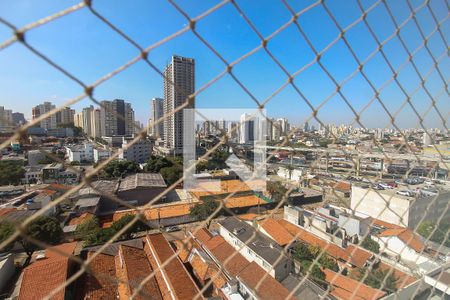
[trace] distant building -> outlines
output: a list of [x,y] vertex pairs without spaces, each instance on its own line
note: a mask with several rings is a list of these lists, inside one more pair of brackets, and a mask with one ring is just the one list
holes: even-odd
[[57,125],[72,125],[74,124],[74,120],[75,110],[70,108],[71,107],[65,107],[61,109],[56,113],[56,121]]
[[[50,102],[45,102],[43,103],[38,105],[32,108],[32,116],[33,120],[38,118],[43,115],[50,112],[51,111],[57,107]],[[53,113],[51,115],[39,122],[39,126],[42,128],[47,129],[55,129],[57,126],[57,120],[56,115],[57,114]]]
[[39,150],[31,150],[27,152],[28,161],[28,165],[31,166],[35,166],[37,165],[46,158],[46,155],[43,151]]
[[252,142],[255,140],[255,120],[251,118],[251,116],[247,114],[243,114],[240,118],[240,136],[239,143],[244,144]]
[[11,132],[13,131],[15,126],[14,127],[15,122],[13,121],[13,117],[12,110],[5,109],[3,106],[0,106],[0,132]]
[[166,116],[164,120],[164,146],[167,152],[171,154],[181,154],[183,150],[183,132],[185,124],[184,119],[184,114],[183,110],[173,113],[178,107],[184,104],[189,100],[189,104],[185,108],[195,108],[195,99],[188,99],[189,96],[194,94],[195,90],[195,59],[178,56],[172,56],[171,62],[164,71],[164,113]]
[[81,145],[67,146],[65,147],[66,151],[66,153],[70,162],[76,161],[79,162],[90,162],[94,161],[94,153],[93,144],[91,143],[85,143]]
[[111,150],[107,149],[99,148],[94,148],[93,151],[93,161],[96,163],[100,161],[108,159],[111,155]]
[[433,190],[427,189],[424,184],[415,186],[416,191],[408,191],[410,196],[403,195],[396,193],[404,188],[400,188],[381,190],[374,190],[354,185],[352,186],[351,201],[351,209],[359,213],[379,219],[386,222],[414,229],[419,225],[421,221],[435,221],[441,218],[446,219],[450,218],[450,212],[447,208],[450,195],[450,188],[445,184],[438,186]]
[[[156,122],[164,116],[164,100],[161,98],[154,98],[151,100],[152,110],[152,118],[153,122]],[[161,120],[158,124],[154,125],[150,130],[151,130],[150,134],[156,138],[162,138],[164,134],[164,120]]]
[[123,137],[121,146],[124,151],[119,154],[119,158],[139,163],[143,163],[149,159],[152,153],[153,144],[151,140],[146,138],[142,139],[142,138],[135,142],[136,143],[131,144],[134,138],[130,137],[131,138]]
[[13,112],[15,113],[12,113],[13,122],[17,125],[19,125],[19,126],[23,125],[27,122],[25,118],[23,113],[17,112]]
[[121,136],[132,135],[134,132],[134,111],[131,106],[131,104],[124,101],[120,99],[116,99],[112,101],[101,101],[100,113],[101,127],[101,136],[108,136],[123,135]]
[[101,110],[97,108],[90,111],[91,114],[90,119],[90,127],[91,137],[96,138],[100,138],[101,136]]
[[63,164],[59,163],[54,163],[46,165],[42,169],[42,183],[54,183],[69,184],[73,184],[78,183],[80,177],[79,173],[73,170],[67,169],[64,168]]

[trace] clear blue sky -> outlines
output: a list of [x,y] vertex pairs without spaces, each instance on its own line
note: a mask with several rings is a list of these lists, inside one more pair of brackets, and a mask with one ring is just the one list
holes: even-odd
[[[90,13],[88,9],[84,8],[74,13],[32,30],[26,36],[30,44],[88,84],[127,62],[138,54],[137,50]],[[0,105],[31,116],[31,107],[46,100],[59,104],[82,93],[81,87],[28,51],[25,47],[17,43],[0,52]],[[186,26],[186,19],[165,0],[135,0],[131,1],[93,0],[94,7],[107,18],[145,48]],[[203,19],[197,25],[198,32],[230,62],[235,60],[259,45],[260,40],[229,2],[217,11]],[[145,122],[149,116],[151,97],[163,97],[162,78],[144,63],[140,62],[95,89],[95,96],[98,100],[121,98],[132,103],[138,120]],[[225,65],[191,33],[187,32],[151,51],[149,58],[161,71],[173,54],[196,58],[196,85],[198,89],[225,69]],[[234,74],[261,102],[280,87],[288,78],[262,49],[234,67]],[[20,27],[77,3],[77,1],[31,0],[0,1],[0,17]],[[295,72],[315,57],[295,26],[291,25],[270,41],[267,46],[290,72]],[[237,0],[239,5],[265,37],[290,20],[291,15],[280,0]],[[198,107],[207,108],[223,107],[240,108],[252,108],[256,105],[231,78],[227,75],[200,94],[196,101]],[[339,32],[320,4],[300,17],[299,23],[317,49],[321,50],[335,38]],[[311,111],[290,85],[271,100],[267,108],[269,115],[289,118],[294,125],[302,123],[311,115]],[[314,64],[295,78],[295,82],[308,99],[316,106],[328,97],[336,88],[318,65]],[[343,41],[339,41],[323,55],[322,62],[336,80],[341,81],[354,71],[357,65]],[[360,60],[364,60],[377,46],[362,21],[346,33],[346,37]],[[359,73],[341,89],[356,110],[361,110],[373,96],[373,92]],[[348,124],[353,121],[353,114],[340,97],[336,96],[320,109],[318,116],[322,121]],[[361,16],[356,0],[326,0],[327,5],[343,28]],[[396,30],[391,21],[383,4],[379,4],[366,18],[379,39],[384,40]],[[377,54],[363,68],[376,87],[380,87],[392,74],[381,55]],[[439,109],[448,120],[450,109],[450,99],[447,94],[441,95],[444,84],[434,69],[426,84],[433,96],[442,95],[436,101]],[[383,127],[389,124],[387,115],[375,101],[361,116],[361,121],[368,127]],[[445,55],[438,65],[445,78],[449,79],[450,63],[445,44],[436,32],[430,39],[428,44],[434,56]],[[390,111],[396,111],[406,98],[394,82],[381,91],[380,96]],[[384,48],[389,60],[396,69],[408,58],[398,39],[394,37]],[[415,24],[411,19],[400,33],[412,53],[423,42]],[[192,18],[219,2],[210,0],[177,1]],[[413,92],[421,82],[409,63],[400,73],[398,79],[409,94]],[[402,23],[410,15],[405,0],[387,0],[398,23]],[[423,47],[413,58],[423,76],[432,68],[433,62]],[[398,125],[402,127],[417,127],[417,120],[408,104],[398,116]],[[427,36],[434,28],[435,24],[426,7],[418,13],[417,20]],[[411,100],[422,115],[431,102],[422,88]],[[431,7],[439,20],[447,17],[448,9],[444,0],[431,0]],[[426,118],[426,126],[443,127],[434,110]],[[0,24],[0,43],[12,36],[10,29]],[[288,1],[299,12],[313,1]],[[448,43],[450,23],[447,18],[441,29]],[[74,106],[78,110],[92,103],[86,99]],[[377,1],[361,0],[364,7],[368,7]],[[410,0],[415,8],[423,2]]]

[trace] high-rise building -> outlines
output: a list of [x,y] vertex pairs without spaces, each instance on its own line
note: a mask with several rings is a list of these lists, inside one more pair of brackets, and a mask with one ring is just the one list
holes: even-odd
[[99,107],[90,111],[91,114],[90,119],[90,127],[91,136],[94,138],[101,137],[101,115]]
[[82,124],[83,132],[89,137],[93,136],[92,135],[92,131],[91,120],[92,112],[94,111],[94,107],[92,105],[89,107],[83,108],[82,111]]
[[195,59],[178,56],[172,56],[171,62],[164,71],[164,113],[166,116],[164,120],[164,145],[167,152],[174,154],[181,154],[183,150],[184,115],[182,110],[172,113],[175,109],[189,101],[185,108],[195,108],[195,98],[191,99],[187,98],[195,92]]
[[279,124],[281,132],[281,136],[287,136],[289,133],[290,129],[290,125],[287,119],[285,118],[281,118],[277,119],[277,121]]
[[112,101],[102,101],[100,110],[101,130],[101,136],[126,136],[134,134],[134,111],[131,106],[131,104],[124,101],[120,99],[116,99]]
[[19,125],[19,126],[25,124],[27,122],[25,118],[23,113],[15,112],[13,114],[12,112],[12,117],[14,124]]
[[66,107],[64,108],[63,108],[56,113],[56,121],[57,125],[65,124],[69,124],[73,125],[74,124],[74,120],[75,110],[70,108],[71,107]]
[[14,124],[12,110],[4,109],[4,107],[2,106],[0,106],[0,132],[9,132],[14,130]]
[[303,131],[305,132],[309,132],[310,130],[309,124],[307,120],[304,124]]
[[255,140],[255,128],[254,124],[255,120],[252,119],[250,115],[246,114],[242,114],[240,118],[240,136],[239,140],[241,144],[252,142]]
[[[55,109],[55,105],[54,105],[50,102],[45,102],[42,104],[40,104],[32,108],[32,116],[33,120],[49,112],[53,109]],[[56,129],[57,127],[57,123],[56,114],[54,113],[48,117],[40,121],[39,124],[40,127],[46,129]]]
[[[154,98],[151,100],[152,110],[152,119],[155,123],[156,122],[161,118],[164,116],[164,100],[161,98]],[[160,121],[159,123],[154,125],[151,129],[150,131],[152,136],[156,138],[162,138],[164,134],[164,121]]]

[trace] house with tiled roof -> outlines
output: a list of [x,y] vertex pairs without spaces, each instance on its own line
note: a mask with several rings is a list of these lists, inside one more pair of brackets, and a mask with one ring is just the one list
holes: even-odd
[[391,228],[382,231],[376,235],[372,236],[372,239],[376,241],[380,246],[380,251],[399,258],[407,264],[417,265],[421,272],[425,273],[439,266],[439,263],[434,260],[431,250],[427,247],[423,238],[409,229],[405,228]]
[[51,300],[66,299],[70,292],[64,284],[74,271],[74,265],[71,259],[76,247],[77,243],[66,243],[47,248],[47,250],[36,253],[36,260],[26,267],[21,275],[20,284],[20,288],[18,296],[18,300],[42,299],[49,296]]
[[143,238],[113,243],[103,248],[99,246],[83,249],[81,256],[85,259],[90,259],[89,269],[77,283],[78,299],[129,299],[133,297],[137,299],[192,299],[199,294],[199,290],[184,265],[176,255],[169,243],[162,234],[153,234]]

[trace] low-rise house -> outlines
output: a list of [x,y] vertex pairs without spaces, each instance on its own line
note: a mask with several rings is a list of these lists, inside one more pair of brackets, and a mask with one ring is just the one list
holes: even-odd
[[[194,281],[168,242],[162,234],[153,234],[143,238],[120,242],[115,242],[101,250],[99,254],[93,257],[94,253],[100,250],[101,246],[87,248],[82,250],[81,255],[83,259],[92,259],[90,266],[91,272],[87,273],[77,281],[77,289],[79,293],[79,299],[129,299],[134,295],[138,299],[194,299],[197,295],[201,294]],[[142,281],[144,284],[139,292],[137,288]],[[149,278],[152,273],[156,274]]]
[[93,144],[91,143],[83,143],[85,144],[68,146],[65,147],[67,156],[69,161],[72,162],[76,161],[77,162],[90,162],[94,161],[94,151]]
[[377,235],[372,236],[372,239],[376,241],[380,246],[380,252],[385,252],[390,255],[400,258],[400,260],[418,267],[420,272],[424,273],[439,266],[440,263],[436,261],[432,258],[432,254],[427,247],[422,237],[416,234],[409,229],[405,228],[398,228],[394,229],[387,229],[381,232]]
[[36,165],[34,166],[28,166],[24,167],[25,171],[24,176],[22,179],[22,183],[25,184],[38,184],[42,183],[42,170],[44,166],[42,165]]
[[69,290],[64,285],[73,272],[74,268],[74,263],[70,258],[73,254],[76,247],[76,243],[67,243],[48,248],[44,251],[37,252],[34,263],[33,262],[25,268],[21,276],[20,291],[19,289],[18,300],[39,299],[43,299],[48,296],[53,292],[51,299],[60,300],[71,298],[75,296],[73,292]]
[[[167,186],[161,174],[157,173],[135,173],[137,174],[129,175],[121,180],[117,192],[117,196],[121,199],[128,202],[133,205],[141,206],[146,204],[151,201],[165,190]],[[164,198],[157,202],[164,202],[165,198]]]
[[280,281],[287,277],[291,271],[292,265],[291,259],[285,255],[283,248],[279,246],[273,241],[265,236],[261,233],[255,230],[255,228],[244,221],[234,217],[230,217],[218,222],[220,235],[231,245],[245,257],[248,261],[257,263],[258,265],[273,277]]

